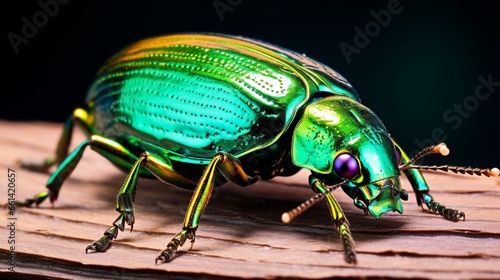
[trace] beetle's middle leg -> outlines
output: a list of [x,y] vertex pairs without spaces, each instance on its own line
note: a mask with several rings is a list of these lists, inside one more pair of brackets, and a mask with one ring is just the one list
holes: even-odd
[[86,254],[89,250],[101,252],[106,250],[109,246],[112,240],[117,238],[119,228],[122,232],[125,226],[125,222],[131,226],[131,232],[135,222],[134,209],[134,203],[140,168],[147,157],[147,153],[142,153],[133,166],[117,196],[116,203],[116,209],[120,214],[110,227],[105,231],[102,237],[86,247]]
[[178,248],[184,244],[187,239],[191,239],[191,247],[195,241],[195,233],[198,227],[200,217],[208,202],[212,193],[215,183],[215,174],[218,169],[228,181],[240,186],[245,186],[254,183],[258,178],[247,174],[243,169],[238,159],[224,152],[220,152],[215,155],[204,171],[188,206],[184,222],[182,231],[175,236],[167,245],[166,247],[156,259],[156,262],[160,261],[167,262],[172,260]]
[[126,223],[131,226],[131,232],[135,223],[134,208],[134,203],[137,186],[137,181],[140,176],[142,171],[146,170],[159,179],[167,183],[182,187],[195,186],[195,182],[178,174],[172,167],[171,162],[166,158],[161,158],[153,154],[144,152],[137,157],[128,151],[118,143],[111,140],[100,142],[99,147],[93,147],[100,153],[104,155],[111,154],[116,157],[118,156],[125,166],[130,162],[135,161],[130,170],[116,198],[116,210],[120,213],[118,217],[104,233],[102,237],[94,242],[86,248],[86,252],[93,251],[101,252],[106,250],[110,245],[112,240],[117,238],[118,230],[123,231]]

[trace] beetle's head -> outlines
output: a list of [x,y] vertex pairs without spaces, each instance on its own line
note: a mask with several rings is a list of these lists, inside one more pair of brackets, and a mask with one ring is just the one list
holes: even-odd
[[399,181],[401,153],[390,137],[385,127],[378,117],[369,109],[358,102],[349,98],[340,96],[331,96],[311,103],[305,109],[302,117],[297,124],[293,133],[291,153],[294,164],[310,170],[319,177],[327,184],[331,185],[343,181],[347,181],[342,186],[343,190],[353,199],[355,205],[377,218],[382,214],[391,211],[403,212],[401,199],[407,200],[407,193],[401,186]]

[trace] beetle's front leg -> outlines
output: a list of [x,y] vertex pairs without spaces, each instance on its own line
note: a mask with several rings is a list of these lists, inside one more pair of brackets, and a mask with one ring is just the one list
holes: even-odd
[[167,262],[172,260],[178,248],[184,244],[187,239],[190,239],[192,248],[195,241],[195,233],[198,227],[199,220],[211,196],[215,183],[215,174],[218,169],[227,180],[240,186],[245,186],[254,183],[258,178],[247,174],[243,169],[238,159],[224,152],[220,152],[215,155],[204,171],[188,206],[183,225],[182,231],[178,234],[168,243],[166,247],[156,259],[156,264],[158,261]]
[[349,227],[349,223],[342,210],[340,206],[328,189],[326,187],[324,183],[313,175],[309,175],[309,183],[314,192],[318,192],[323,194],[327,200],[330,211],[331,216],[336,226],[339,233],[341,242],[343,247],[345,261],[348,263],[356,263],[356,254],[353,248],[354,244],[350,231]]
[[[429,210],[436,214],[438,214],[448,220],[454,221],[465,220],[465,213],[455,209],[448,208],[440,203],[434,200],[434,199],[429,193],[429,188],[423,176],[419,170],[415,169],[406,169],[402,172],[404,172],[408,179],[415,193],[417,201],[417,204],[423,208],[424,203]],[[396,144],[401,152],[401,158],[402,164],[408,163],[410,159],[408,155]]]
[[448,208],[438,202],[434,201],[433,197],[427,192],[416,192],[417,199],[421,204],[425,202],[425,204],[429,210],[436,214],[438,214],[448,220],[454,221],[465,220],[465,213],[455,209]]

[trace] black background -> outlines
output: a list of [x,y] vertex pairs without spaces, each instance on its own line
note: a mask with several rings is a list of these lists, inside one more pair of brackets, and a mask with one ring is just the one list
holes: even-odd
[[[108,57],[127,44],[146,37],[171,33],[208,31],[248,36],[297,51],[330,66],[347,78],[357,91],[363,103],[377,113],[392,134],[408,152],[416,151],[419,141],[435,142],[431,140],[433,130],[440,129],[447,137],[446,141],[452,153],[446,158],[431,156],[425,160],[425,164],[444,163],[485,167],[500,165],[497,134],[499,118],[500,86],[465,117],[452,113],[461,121],[460,125],[445,119],[442,115],[456,104],[463,104],[464,100],[472,100],[480,76],[500,82],[499,54],[500,26],[498,22],[500,11],[493,1],[410,1],[400,1],[400,12],[392,15],[389,23],[380,29],[360,51],[350,57],[352,61],[348,63],[339,45],[343,42],[354,46],[355,26],[363,30],[374,18],[369,11],[387,10],[388,1],[253,1],[249,0],[169,1],[72,1],[60,5],[55,15],[42,24],[26,44],[20,44],[16,54],[8,36],[10,32],[22,36],[23,16],[33,23],[33,15],[42,10],[37,1],[10,1],[3,4],[2,11],[3,27],[1,88],[2,92],[0,119],[63,122],[76,106],[81,105],[96,71]],[[233,8],[222,13],[222,21],[213,3],[233,3]],[[56,0],[41,0],[45,3]]]

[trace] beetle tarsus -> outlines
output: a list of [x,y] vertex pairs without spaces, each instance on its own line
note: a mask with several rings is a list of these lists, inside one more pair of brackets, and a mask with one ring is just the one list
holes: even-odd
[[434,201],[433,197],[426,192],[417,193],[417,198],[419,203],[423,209],[423,204],[427,205],[428,210],[435,214],[438,214],[448,220],[453,221],[465,220],[465,213],[460,211],[456,209],[448,208],[440,203],[436,201]]
[[341,223],[339,226],[339,231],[341,242],[343,246],[344,254],[344,258],[347,263],[356,264],[357,262],[356,258],[356,254],[353,248],[354,244],[348,225],[348,224]]
[[465,220],[465,213],[455,209],[448,208],[435,201],[432,201],[429,208],[433,213],[441,215],[443,217],[448,220],[453,221]]
[[184,230],[180,232],[180,233],[173,237],[171,241],[167,244],[166,249],[163,250],[160,255],[156,258],[155,263],[158,264],[158,261],[165,262],[169,262],[174,258],[175,254],[179,247],[183,246],[183,245],[187,239],[191,239],[191,249],[195,239],[195,235],[194,230]]
[[94,252],[103,252],[107,250],[110,246],[111,245],[111,241],[117,237],[118,233],[118,226],[114,225],[113,225],[105,231],[102,237],[91,244],[91,245],[87,246],[85,252],[88,254],[90,250]]
[[345,257],[344,258],[347,263],[356,264],[357,264],[357,261],[355,252],[352,249],[351,251],[345,252],[343,253],[345,253]]
[[86,247],[86,248],[85,252],[88,254],[90,250],[94,252],[102,252],[106,251],[109,247],[111,243],[112,237],[108,235],[103,235],[100,239],[96,241],[92,244]]

